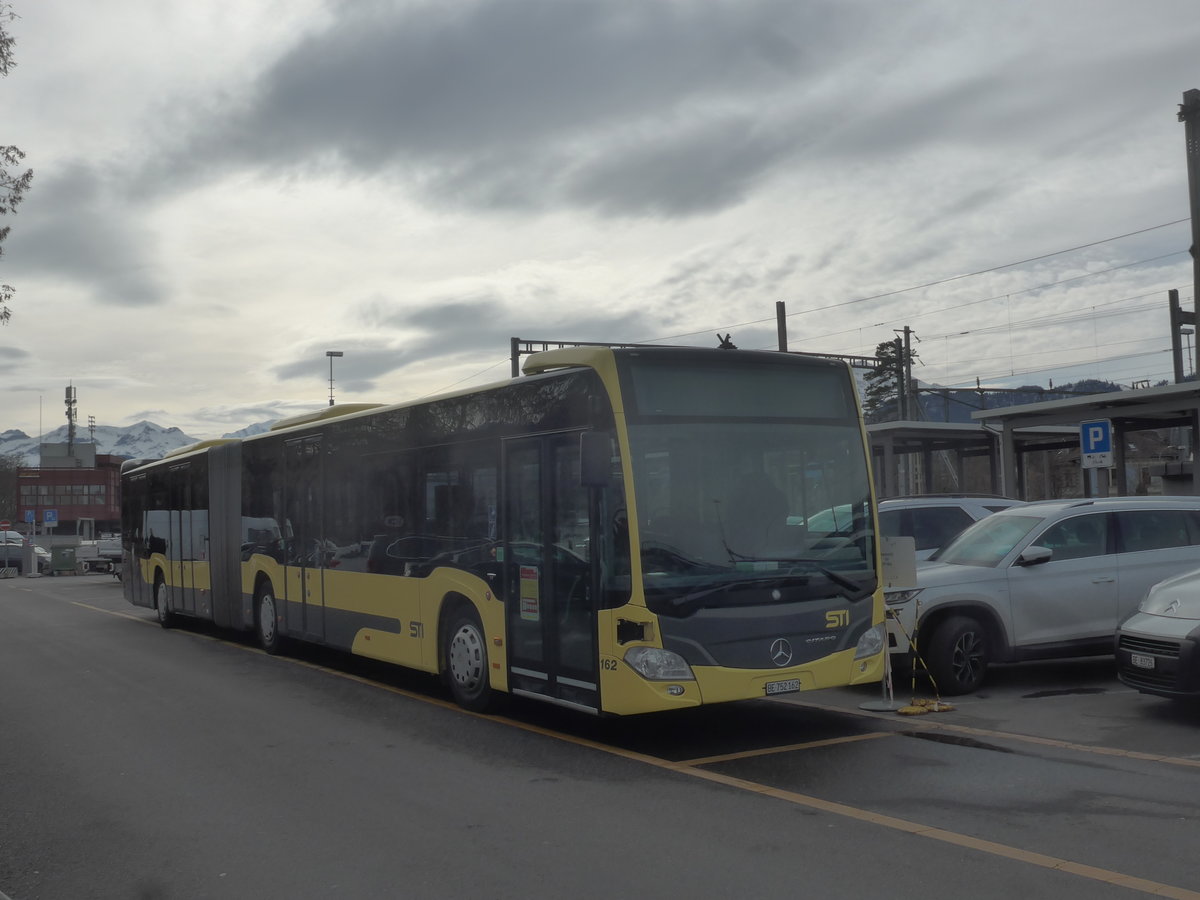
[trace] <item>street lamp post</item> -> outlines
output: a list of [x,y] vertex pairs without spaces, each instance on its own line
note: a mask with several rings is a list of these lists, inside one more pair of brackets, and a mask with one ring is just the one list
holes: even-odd
[[326,351],[326,355],[329,359],[330,374],[329,377],[330,387],[329,406],[334,406],[334,394],[333,359],[344,355],[342,351]]

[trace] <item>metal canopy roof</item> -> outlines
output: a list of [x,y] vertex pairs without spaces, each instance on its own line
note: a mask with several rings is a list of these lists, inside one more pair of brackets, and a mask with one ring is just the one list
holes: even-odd
[[[983,427],[1000,430],[1001,471],[1001,492],[1017,484],[1016,459],[1017,432],[1032,426],[1063,425],[1078,425],[1089,420],[1110,419],[1113,428],[1114,472],[1118,494],[1128,494],[1125,461],[1125,433],[1160,428],[1188,428],[1190,435],[1190,446],[1195,447],[1200,436],[1200,383],[1190,382],[1134,390],[1120,391],[974,412],[971,417]],[[1192,492],[1200,495],[1200,467],[1193,466]]]
[[[1013,427],[1028,427],[1033,425],[1074,424],[1094,418],[1152,419],[1156,420],[1188,417],[1200,409],[1200,384],[1192,382],[1140,389],[1113,392],[978,411],[971,414],[974,420],[984,422],[1012,423]],[[1143,427],[1160,427],[1155,425],[1147,425]]]

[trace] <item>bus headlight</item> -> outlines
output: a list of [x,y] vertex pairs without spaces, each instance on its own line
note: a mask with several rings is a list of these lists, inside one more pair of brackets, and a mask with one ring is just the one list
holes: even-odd
[[685,660],[679,655],[671,651],[650,647],[634,647],[627,651],[624,657],[626,663],[645,679],[656,681],[672,681],[695,680],[693,672]]
[[876,655],[882,651],[885,645],[886,628],[884,624],[879,624],[866,631],[859,639],[856,646],[855,659]]

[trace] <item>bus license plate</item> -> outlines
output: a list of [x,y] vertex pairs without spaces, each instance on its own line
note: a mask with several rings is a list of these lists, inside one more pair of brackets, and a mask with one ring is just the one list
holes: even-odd
[[1152,656],[1134,653],[1130,657],[1131,664],[1135,667],[1152,670],[1155,668],[1155,658]]
[[767,696],[800,691],[800,679],[790,679],[790,680],[767,682],[765,686],[765,692]]

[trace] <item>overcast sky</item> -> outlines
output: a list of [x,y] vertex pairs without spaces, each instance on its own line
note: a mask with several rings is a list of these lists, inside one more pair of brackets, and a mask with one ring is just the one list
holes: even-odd
[[1177,287],[1188,309],[1193,294],[1181,93],[1200,86],[1200,20],[1193,0],[1033,0],[1029,2],[704,0],[207,0],[203,2],[14,0],[17,67],[0,84],[0,143],[20,146],[36,176],[0,258],[0,280],[17,288],[10,324],[0,327],[1,427],[36,433],[63,424],[63,388],[77,386],[80,420],[119,426],[146,419],[204,438],[328,403],[331,349],[337,399],[396,402],[509,377],[509,338],[716,344],[719,331],[747,349],[776,347],[776,301],[785,302],[791,350],[868,355],[907,324],[916,332],[922,381],[961,386],[1059,383],[1090,374],[1124,383],[1171,378],[1166,290]]

